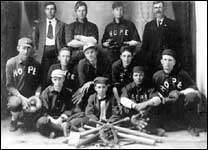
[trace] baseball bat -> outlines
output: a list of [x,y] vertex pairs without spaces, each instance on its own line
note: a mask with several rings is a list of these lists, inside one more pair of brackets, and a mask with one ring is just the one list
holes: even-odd
[[86,137],[88,138],[80,141],[79,141],[77,145],[76,144],[76,148],[79,148],[80,146],[90,144],[91,142],[95,142],[98,138],[99,137],[99,133],[96,133],[96,134],[89,137]]
[[152,139],[156,141],[157,142],[162,142],[162,138],[158,136],[153,135],[149,135],[149,134],[134,130],[132,130],[130,129],[117,126],[114,126],[112,127],[120,132],[133,135],[143,137],[150,139]]
[[[114,125],[118,124],[122,122],[129,121],[131,119],[128,117],[121,119],[113,123],[109,123],[113,125]],[[105,125],[105,123],[91,119],[89,119],[89,121],[97,124],[104,125]]]
[[138,143],[150,145],[155,145],[156,141],[152,139],[148,139],[146,138],[133,135],[123,133],[119,132],[116,134],[121,137],[129,139]]
[[[87,135],[96,133],[97,132],[102,128],[100,127],[96,127],[98,128],[91,128],[91,129],[80,133],[80,137],[83,137]],[[84,124],[84,126],[85,126],[85,125]]]

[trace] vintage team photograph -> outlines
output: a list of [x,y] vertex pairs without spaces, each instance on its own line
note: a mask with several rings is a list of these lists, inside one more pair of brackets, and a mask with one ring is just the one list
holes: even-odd
[[112,149],[207,149],[207,1],[84,1],[1,1],[1,149],[8,149]]

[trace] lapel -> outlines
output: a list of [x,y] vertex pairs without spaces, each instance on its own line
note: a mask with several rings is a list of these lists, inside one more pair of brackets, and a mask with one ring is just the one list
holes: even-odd
[[41,25],[40,30],[40,35],[42,35],[42,39],[44,39],[40,41],[45,41],[46,37],[46,20],[44,20]]
[[57,19],[56,18],[57,21],[55,29],[55,37],[57,37],[57,35],[61,27],[61,22]]

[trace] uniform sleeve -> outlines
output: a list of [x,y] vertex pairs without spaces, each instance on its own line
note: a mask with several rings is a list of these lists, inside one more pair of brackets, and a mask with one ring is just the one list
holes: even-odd
[[93,36],[97,41],[98,44],[99,39],[99,35],[98,28],[95,24],[91,30],[92,30],[92,35],[89,36]]
[[105,41],[106,42],[107,39],[109,39],[108,27],[108,25],[105,29],[102,40],[102,45]]
[[86,116],[94,120],[99,120],[97,116],[94,114],[98,113],[94,110],[96,110],[93,97],[91,95],[88,100],[88,103],[86,107],[85,112]]
[[121,97],[125,97],[128,98],[129,97],[128,94],[128,89],[125,87],[127,86],[123,87],[121,91],[122,91]]
[[9,93],[13,95],[18,95],[19,91],[15,88],[14,77],[13,76],[13,72],[12,65],[10,61],[7,61],[6,68],[6,87]]
[[48,113],[49,105],[48,107],[49,99],[48,89],[47,88],[41,93],[40,98],[42,102],[42,112],[44,113]]
[[132,34],[131,32],[132,37],[132,41],[133,40],[140,42],[141,42],[141,40],[136,27],[133,22],[131,25]]
[[112,107],[112,114],[110,118],[109,119],[108,118],[109,122],[114,122],[120,119],[121,119],[120,112],[116,101],[115,97],[112,97],[111,101]]
[[112,65],[112,82],[114,86],[118,88],[120,86],[119,77],[119,71],[117,67],[115,66],[117,65]]
[[65,27],[65,42],[66,44],[72,40],[74,39],[74,28],[73,24],[68,24],[70,25],[66,24]]
[[85,67],[84,69],[85,66],[83,61],[81,60],[78,65],[77,70],[78,68],[78,71],[79,83],[81,87],[85,82],[86,84],[86,76],[84,71]]
[[182,74],[179,76],[182,76],[183,82],[183,89],[190,88],[196,89],[197,91],[197,87],[195,83],[191,78],[187,72],[185,71],[183,71],[179,74]]

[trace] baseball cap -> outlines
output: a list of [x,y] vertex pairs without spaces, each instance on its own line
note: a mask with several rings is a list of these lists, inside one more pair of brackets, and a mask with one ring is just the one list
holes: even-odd
[[33,46],[32,41],[30,38],[24,37],[18,40],[18,46],[25,46],[32,47]]
[[65,77],[65,75],[64,71],[63,71],[59,69],[56,69],[52,71],[51,76],[52,77]]
[[104,84],[108,84],[108,80],[109,82],[108,78],[104,77],[96,77],[94,80],[94,84],[99,84],[97,83]]
[[169,55],[175,58],[176,58],[176,54],[175,51],[174,51],[170,49],[165,49],[164,51],[163,49],[162,55]]
[[145,72],[144,71],[144,67],[142,66],[135,66],[133,69],[133,73]]
[[87,44],[83,46],[83,51],[84,53],[87,49],[91,48],[95,48],[95,50],[97,46],[95,44],[91,43],[87,43]]

